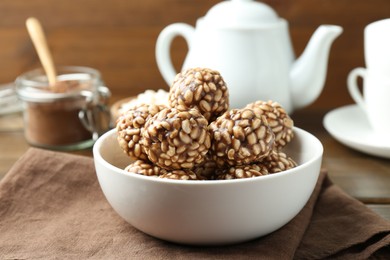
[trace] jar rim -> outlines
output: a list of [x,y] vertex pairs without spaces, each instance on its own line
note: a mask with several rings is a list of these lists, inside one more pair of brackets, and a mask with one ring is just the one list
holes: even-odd
[[52,102],[59,99],[68,99],[87,95],[90,91],[94,92],[98,86],[103,85],[100,73],[98,70],[89,67],[75,66],[57,66],[57,79],[60,81],[67,81],[76,80],[81,82],[89,82],[89,88],[85,89],[75,89],[71,91],[63,92],[54,92],[49,90],[49,83],[46,75],[43,69],[41,68],[34,69],[26,72],[17,77],[15,81],[15,88],[18,95],[21,100],[35,102]]

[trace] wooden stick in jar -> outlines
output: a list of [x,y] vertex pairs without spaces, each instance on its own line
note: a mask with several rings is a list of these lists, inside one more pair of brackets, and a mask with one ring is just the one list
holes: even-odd
[[26,20],[26,26],[39,58],[47,76],[50,86],[53,87],[55,86],[57,80],[56,77],[56,71],[51,53],[49,50],[46,38],[44,32],[40,23],[37,18],[31,17]]

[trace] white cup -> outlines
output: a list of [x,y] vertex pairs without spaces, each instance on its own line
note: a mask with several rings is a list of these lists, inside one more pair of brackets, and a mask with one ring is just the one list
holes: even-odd
[[[365,112],[372,127],[375,132],[381,135],[390,135],[390,75],[380,75],[380,74],[371,72],[371,70],[363,68],[356,68],[350,72],[348,76],[347,83],[349,92],[355,101],[362,109]],[[359,90],[358,81],[358,77],[363,78],[363,93]]]
[[388,76],[390,73],[390,18],[381,20],[371,23],[365,27],[364,32],[364,51],[366,66],[371,71],[375,73],[381,74],[386,73]]

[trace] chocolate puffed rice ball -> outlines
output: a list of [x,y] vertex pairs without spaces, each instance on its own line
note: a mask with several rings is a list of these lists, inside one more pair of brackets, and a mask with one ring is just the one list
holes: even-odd
[[158,176],[165,172],[164,169],[152,164],[151,162],[142,160],[137,160],[135,161],[129,165],[124,169],[125,171],[134,173],[147,176]]
[[239,179],[246,178],[258,177],[259,176],[268,175],[268,171],[266,167],[262,165],[258,164],[249,164],[251,165],[232,166],[226,169],[222,170],[217,173],[216,179],[219,180]]
[[157,177],[166,179],[183,180],[204,180],[205,178],[199,174],[199,176],[193,171],[188,169],[184,170],[167,170],[155,165],[148,161],[136,160],[125,168],[125,171],[146,176]]
[[293,121],[284,109],[279,103],[272,101],[262,101],[260,100],[247,105],[246,108],[250,108],[258,111],[265,116],[267,120],[269,125],[274,133],[275,137],[275,147],[279,149],[283,147],[290,142],[293,137],[293,129],[294,123]]
[[169,170],[171,171],[165,170],[165,173],[162,174],[158,177],[160,178],[178,180],[203,180],[205,179],[201,176],[199,176],[194,172],[191,170],[188,169],[184,170]]
[[197,108],[204,116],[210,122],[225,112],[229,107],[229,98],[228,89],[225,82],[219,72],[217,71],[205,68],[192,68],[177,74],[171,87],[168,98],[169,100],[169,105],[183,111],[187,110],[190,108]]
[[264,160],[259,163],[264,166],[265,166],[270,174],[272,173],[276,173],[284,171],[293,168],[297,166],[297,164],[293,159],[289,157],[283,152],[277,150],[273,150]]
[[259,161],[268,156],[272,150],[274,145],[274,135],[265,118],[260,112],[247,108],[243,109],[233,109],[226,112],[209,125],[209,129],[212,139],[212,145],[210,149],[211,154],[217,165],[221,167],[226,163],[230,165],[238,165],[251,164]]
[[217,164],[212,158],[209,153],[207,154],[206,155],[204,161],[200,164],[197,165],[192,169],[195,174],[205,179],[211,180],[215,179],[215,175],[217,168],[218,170]]
[[177,169],[191,169],[196,165],[203,162],[205,156],[209,149],[211,144],[210,135],[207,128],[208,122],[202,114],[197,109],[190,109],[186,111],[180,111],[175,108],[166,108],[157,113],[147,121],[142,132],[143,137],[142,142],[145,151],[150,161],[163,168],[168,170]]
[[162,110],[165,106],[161,105],[157,105],[141,104],[142,105],[137,105],[130,108],[120,116],[117,120],[116,126],[117,132],[117,139],[120,146],[123,150],[130,158],[134,159],[138,159],[147,160],[147,156],[142,147],[141,142],[142,137],[141,133],[144,126],[147,120],[154,115]]

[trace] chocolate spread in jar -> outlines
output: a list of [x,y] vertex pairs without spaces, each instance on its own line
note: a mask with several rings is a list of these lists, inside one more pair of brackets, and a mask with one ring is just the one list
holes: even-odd
[[52,98],[48,101],[40,100],[40,102],[30,101],[26,102],[25,119],[25,135],[28,142],[33,145],[54,148],[58,146],[63,146],[75,144],[87,140],[91,139],[92,134],[85,128],[79,118],[79,111],[85,107],[85,98],[79,94],[80,90],[87,88],[86,84],[73,80],[59,82],[54,86],[45,88],[41,88],[43,94],[51,94]]

